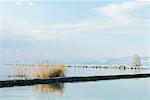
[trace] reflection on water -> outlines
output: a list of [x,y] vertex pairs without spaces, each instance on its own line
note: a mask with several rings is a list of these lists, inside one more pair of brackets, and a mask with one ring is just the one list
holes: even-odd
[[34,89],[39,92],[44,93],[49,93],[58,92],[62,94],[64,93],[64,83],[54,83],[56,84],[52,83],[54,84],[39,84],[34,86]]

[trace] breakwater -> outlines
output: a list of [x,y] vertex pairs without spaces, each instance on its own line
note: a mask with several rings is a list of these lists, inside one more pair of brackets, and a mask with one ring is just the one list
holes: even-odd
[[138,78],[141,78],[150,77],[150,73],[147,73],[143,74],[133,74],[117,75],[111,75],[95,76],[89,76],[73,77],[55,77],[47,79],[32,79],[16,80],[8,80],[0,81],[0,87],[7,87],[20,86],[31,85],[40,84],[44,84],[59,83],[63,83],[70,82],[68,83],[81,82],[96,81],[103,80],[107,80],[122,79]]

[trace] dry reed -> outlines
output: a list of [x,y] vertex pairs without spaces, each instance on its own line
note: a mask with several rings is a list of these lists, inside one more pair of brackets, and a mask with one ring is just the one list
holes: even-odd
[[38,78],[44,78],[59,77],[64,77],[65,76],[66,68],[65,70],[65,65],[59,64],[52,65],[48,65],[44,64],[45,65],[39,65],[37,69],[37,71],[36,69],[33,73],[33,77]]

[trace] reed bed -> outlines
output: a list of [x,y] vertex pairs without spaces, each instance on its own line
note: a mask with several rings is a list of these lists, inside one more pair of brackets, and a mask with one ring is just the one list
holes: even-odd
[[45,78],[60,77],[65,77],[65,74],[66,70],[65,65],[59,64],[50,65],[44,64],[46,65],[40,65],[36,67],[38,67],[33,73],[33,77],[38,78]]

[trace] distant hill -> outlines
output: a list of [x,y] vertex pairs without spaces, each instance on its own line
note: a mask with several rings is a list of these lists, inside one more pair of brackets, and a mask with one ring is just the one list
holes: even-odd
[[[102,59],[93,61],[85,62],[83,63],[90,64],[106,64],[110,65],[108,64],[113,65],[131,65],[131,63],[132,57],[123,57],[119,58],[114,58]],[[146,66],[150,65],[150,57],[148,56],[144,57],[141,57],[141,62],[143,66]]]

